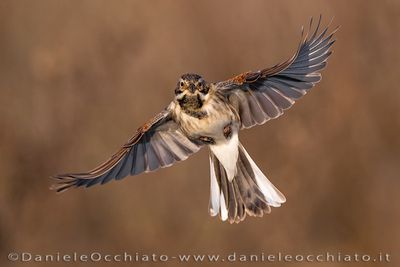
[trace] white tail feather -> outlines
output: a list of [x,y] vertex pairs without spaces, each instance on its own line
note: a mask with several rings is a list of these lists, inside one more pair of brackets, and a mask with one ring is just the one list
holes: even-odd
[[253,172],[254,172],[257,184],[261,190],[265,197],[269,205],[275,207],[280,207],[282,203],[284,203],[286,200],[285,196],[275,187],[261,171],[249,155],[243,146],[240,144],[241,150],[242,148],[244,152],[246,156],[246,157],[251,165]]
[[238,132],[233,132],[231,138],[225,142],[215,145],[211,145],[210,148],[211,150],[220,162],[226,171],[229,181],[233,181],[232,180],[236,174],[236,164],[238,157],[238,149],[239,145]]
[[221,220],[223,221],[227,220],[228,216],[228,211],[225,201],[224,195],[222,191],[221,192],[220,196],[221,208]]
[[219,196],[220,194],[220,190],[215,173],[214,164],[210,156],[210,170],[211,184],[210,193],[211,191],[210,202],[210,215],[212,216],[216,216],[219,212],[220,204],[220,200]]

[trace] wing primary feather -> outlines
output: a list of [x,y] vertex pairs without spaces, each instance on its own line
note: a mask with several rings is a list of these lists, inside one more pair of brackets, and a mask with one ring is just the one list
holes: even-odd
[[128,154],[123,161],[123,162],[119,171],[116,175],[115,179],[118,180],[119,180],[129,175],[131,171],[131,168],[133,164],[133,155],[134,149],[132,148],[130,148]]
[[320,14],[316,29],[315,30],[311,38],[309,39],[312,40],[316,37],[317,33],[318,33],[322,18],[322,15]]
[[293,69],[291,68],[305,67],[309,65],[314,65],[319,63],[314,63],[317,61],[322,62],[326,61],[328,57],[332,54],[332,51],[329,50],[328,53],[321,55],[318,57],[309,58],[301,60],[299,60],[293,63],[290,68]]
[[138,142],[136,146],[137,146],[136,152],[135,163],[132,170],[132,174],[135,175],[145,171],[146,170],[145,154],[144,145],[142,142]]
[[116,175],[119,171],[122,165],[123,161],[122,159],[119,163],[105,174],[99,177],[102,185],[110,181],[115,178]]

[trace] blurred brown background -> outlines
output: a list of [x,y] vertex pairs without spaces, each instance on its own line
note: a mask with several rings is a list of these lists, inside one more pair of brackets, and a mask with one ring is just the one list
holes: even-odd
[[[384,266],[399,266],[400,234],[400,138],[400,90],[398,81],[400,56],[400,6],[398,1],[213,1],[48,1],[1,1],[0,6],[0,217],[0,242],[1,266],[19,266],[6,260],[7,254],[12,251],[29,251],[35,253],[77,252],[84,253],[95,251],[117,253],[121,251],[175,255],[179,253],[271,253],[280,251],[286,253],[354,252],[373,254],[383,252],[392,253],[392,262]],[[209,170],[206,148],[184,162],[167,169],[84,190],[72,190],[60,195],[48,190],[50,175],[62,172],[87,170],[102,162],[127,140],[136,128],[167,105],[172,98],[177,78],[184,72],[198,72],[211,81],[222,80],[247,70],[271,66],[290,57],[297,47],[301,25],[307,24],[310,16],[323,15],[325,24],[334,16],[334,25],[341,25],[329,64],[323,73],[323,81],[283,116],[263,126],[242,132],[241,140],[257,163],[270,179],[287,197],[287,203],[261,219],[249,218],[239,225],[230,225],[208,216]],[[326,263],[319,266],[341,266],[345,263]],[[164,266],[174,266],[177,262],[169,262]],[[30,267],[47,264],[29,263]],[[351,266],[365,266],[363,262]]]

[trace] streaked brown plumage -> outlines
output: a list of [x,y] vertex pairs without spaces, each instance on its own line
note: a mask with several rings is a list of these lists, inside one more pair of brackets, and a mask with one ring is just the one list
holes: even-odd
[[[331,39],[335,31],[327,35],[327,27],[318,35],[321,17],[311,37],[306,36],[301,42],[297,51],[290,59],[273,67],[254,72],[246,72],[226,81],[211,83],[206,82],[199,74],[183,74],[175,87],[175,98],[167,108],[137,130],[132,138],[106,162],[89,172],[58,175],[54,177],[58,182],[51,187],[59,193],[72,187],[89,186],[106,183],[113,179],[119,180],[129,175],[135,175],[171,165],[177,161],[182,161],[205,145],[210,148],[210,165],[211,183],[210,214],[214,216],[219,214],[222,220],[227,220],[232,223],[242,221],[247,214],[251,216],[260,216],[271,211],[271,207],[278,207],[285,202],[285,197],[265,176],[253,161],[239,141],[238,132],[242,129],[262,124],[271,119],[279,117],[283,111],[291,106],[321,79],[320,70],[324,68],[331,53],[330,48],[335,41]],[[313,25],[310,21],[310,31]]]

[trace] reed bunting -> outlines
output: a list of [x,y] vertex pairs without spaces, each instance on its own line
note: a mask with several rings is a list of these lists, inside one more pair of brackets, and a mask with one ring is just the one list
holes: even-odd
[[[277,118],[297,100],[307,93],[321,78],[320,71],[326,66],[328,58],[331,54],[330,48],[335,41],[332,37],[337,29],[327,35],[328,26],[320,33],[321,16],[315,30],[310,35],[302,36],[297,52],[289,59],[272,67],[253,72],[246,72],[226,81],[216,82],[208,82],[197,74],[185,74],[180,77],[175,89],[175,98],[162,112],[137,129],[136,133],[110,159],[91,171],[82,173],[71,173],[53,176],[58,181],[51,187],[59,193],[73,187],[88,187],[98,184],[104,184],[114,179],[119,180],[127,176],[153,171],[170,166],[176,162],[184,160],[204,146],[209,148],[211,191],[209,210],[211,216],[219,215],[223,221],[227,220],[231,223],[242,221],[247,215],[260,217],[271,211],[271,207],[278,207],[286,201],[285,197],[266,177],[252,159],[239,141],[238,135],[240,130],[263,124],[271,119]],[[312,28],[312,18],[308,33]]]

